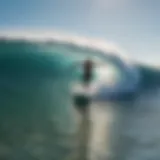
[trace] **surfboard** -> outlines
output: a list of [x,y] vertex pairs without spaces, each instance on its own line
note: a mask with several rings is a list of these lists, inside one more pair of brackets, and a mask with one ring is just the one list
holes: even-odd
[[74,83],[73,87],[72,88],[72,92],[74,101],[74,105],[78,106],[79,107],[88,107],[86,106],[90,105],[92,98],[95,92],[95,89],[93,85],[92,84],[87,87],[82,84],[78,83]]

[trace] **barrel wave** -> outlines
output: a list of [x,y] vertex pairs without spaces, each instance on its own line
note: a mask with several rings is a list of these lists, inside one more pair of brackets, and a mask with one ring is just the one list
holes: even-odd
[[[132,108],[131,112],[127,110],[126,118],[122,124],[128,123],[128,126],[121,125],[114,133],[119,134],[120,130],[125,131],[134,131],[130,133],[126,133],[125,139],[126,147],[120,147],[120,154],[126,155],[130,150],[129,146],[126,139],[129,139],[128,142],[135,142],[135,147],[137,150],[137,145],[143,148],[140,140],[135,141],[136,135],[144,134],[141,139],[148,133],[148,136],[152,135],[148,131],[148,125],[154,127],[155,122],[152,110],[156,113],[159,113],[159,94],[155,92],[160,87],[160,73],[159,69],[140,64],[129,58],[113,45],[104,41],[90,38],[81,38],[77,36],[68,36],[55,33],[53,34],[45,34],[41,35],[33,33],[17,33],[11,34],[7,33],[1,33],[0,44],[0,136],[0,146],[1,148],[0,159],[14,159],[19,160],[23,159],[30,160],[39,159],[43,160],[72,159],[70,156],[74,151],[77,138],[74,138],[78,128],[77,115],[74,111],[72,91],[71,90],[74,81],[81,83],[81,69],[78,64],[88,57],[93,59],[96,63],[95,71],[92,83],[95,88],[94,100],[91,108],[92,112],[93,128],[94,137],[92,138],[91,153],[96,155],[98,158],[90,158],[94,160],[99,159],[99,155],[108,157],[106,144],[108,144],[107,133],[105,133],[111,129],[106,127],[111,121],[112,117],[119,118],[119,116],[111,116],[120,111],[111,111],[115,108],[125,110],[122,108]],[[112,155],[118,155],[116,147]],[[97,140],[101,138],[100,142],[106,142],[97,144]],[[143,121],[143,117],[144,113],[147,118]],[[152,125],[147,121],[153,120]],[[155,98],[157,98],[158,103],[156,104]],[[142,132],[144,127],[147,131]],[[115,144],[116,136],[113,139]],[[138,154],[135,151],[135,158]],[[128,103],[122,103],[118,101],[127,102]],[[153,143],[158,141],[153,139]],[[79,67],[72,67],[76,65]],[[107,101],[103,103],[104,102],[98,100]],[[116,122],[119,123],[118,119]]]
[[[143,90],[149,89],[158,85],[159,85],[159,70],[140,64],[138,64],[131,59],[125,55],[118,49],[114,46],[104,41],[87,38],[82,38],[74,36],[59,35],[54,33],[51,37],[51,35],[43,36],[31,34],[24,34],[4,36],[2,34],[0,42],[1,50],[1,57],[6,57],[16,59],[16,57],[19,57],[17,65],[22,65],[23,61],[29,60],[32,65],[37,62],[37,67],[42,65],[38,65],[38,63],[43,65],[47,73],[56,77],[64,76],[68,77],[73,78],[72,70],[66,70],[74,63],[78,63],[79,59],[83,60],[84,58],[91,57],[97,61],[107,65],[100,69],[103,70],[103,74],[108,71],[107,64],[111,64],[115,69],[119,77],[114,85],[109,85],[105,80],[97,82],[95,86],[97,91],[94,99],[114,99],[125,98],[126,95],[134,95]],[[30,70],[28,69],[31,68],[31,64],[30,67],[28,66],[26,70]],[[100,73],[97,72],[97,76],[101,76]],[[102,78],[108,79],[108,76]],[[12,60],[8,63],[12,63]],[[1,63],[2,66],[5,63]],[[6,62],[5,65],[9,65]],[[34,72],[33,68],[31,72]]]

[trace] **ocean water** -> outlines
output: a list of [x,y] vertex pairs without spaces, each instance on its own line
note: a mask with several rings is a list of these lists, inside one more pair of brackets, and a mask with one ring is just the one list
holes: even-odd
[[[2,37],[0,41],[0,132],[0,159],[9,160],[58,160],[85,159],[87,154],[87,159],[98,160],[114,159],[119,160],[159,159],[160,139],[159,121],[160,113],[159,101],[160,71],[157,69],[138,64],[122,58],[118,51],[112,51],[107,48],[103,48],[102,45],[96,47],[97,43],[77,41],[73,39],[70,41],[67,39],[50,39],[42,41],[33,40],[32,38],[27,39],[23,38],[10,38]],[[90,107],[90,111],[88,116],[90,124],[85,117],[78,112],[73,104],[73,92],[72,94],[73,83],[81,84],[81,69],[79,63],[87,57],[93,58],[98,65],[96,66],[92,84],[96,92],[93,96],[93,101]],[[87,153],[78,147],[79,142],[83,142],[82,146],[88,145]],[[90,128],[88,139],[84,140],[83,131]],[[83,130],[79,131],[81,123],[85,118],[85,124],[81,125]]]

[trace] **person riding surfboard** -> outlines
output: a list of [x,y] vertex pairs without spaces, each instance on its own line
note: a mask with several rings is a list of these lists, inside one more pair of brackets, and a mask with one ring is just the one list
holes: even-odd
[[[82,93],[78,93],[74,98],[75,105],[78,110],[81,114],[82,115],[82,119],[78,134],[78,138],[76,138],[80,140],[78,142],[79,152],[78,159],[82,159],[86,160],[88,155],[88,144],[90,133],[90,128],[89,111],[89,107],[91,102],[91,98],[89,95]],[[93,75],[93,61],[89,58],[85,60],[81,63],[82,69],[82,85],[85,89],[85,92],[88,92],[91,85],[91,83]]]
[[84,91],[85,92],[81,92],[81,90],[77,90],[75,94],[75,90],[76,90],[74,87],[73,91],[74,89],[74,103],[76,107],[81,112],[85,113],[89,106],[91,102],[91,98],[92,99],[90,95],[91,89],[91,83],[93,76],[93,68],[94,62],[90,59],[92,58],[88,58],[80,62],[76,63],[76,66],[78,66],[82,68],[82,73],[81,80],[82,80],[80,85]]

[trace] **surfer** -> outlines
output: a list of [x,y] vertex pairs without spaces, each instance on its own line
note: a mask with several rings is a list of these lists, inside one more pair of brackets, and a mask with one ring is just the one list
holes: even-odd
[[91,102],[91,98],[92,99],[90,95],[91,90],[90,86],[91,88],[91,83],[93,76],[93,64],[94,64],[92,60],[90,58],[86,58],[88,59],[82,61],[79,63],[76,63],[75,67],[79,66],[79,64],[82,68],[82,82],[79,83],[82,83],[82,91],[84,87],[84,93],[82,92],[81,94],[81,91],[79,92],[74,93],[74,101],[75,105],[78,109],[81,112],[86,113],[88,109]]
[[[85,60],[81,63],[82,67],[82,84],[84,87],[86,91],[86,93],[78,93],[76,94],[74,99],[75,103],[75,107],[76,105],[80,112],[84,112],[82,113],[85,114],[89,108],[88,108],[91,101],[91,99],[90,95],[87,95],[87,92],[90,92],[89,89],[90,91],[90,87],[91,83],[90,85],[92,79],[93,73],[93,64],[92,60],[90,60],[89,58]],[[88,88],[88,91],[87,90]]]
[[88,59],[84,61],[83,68],[83,75],[82,79],[83,77],[83,82],[85,87],[88,87],[91,81],[93,73],[93,62],[89,59]]

